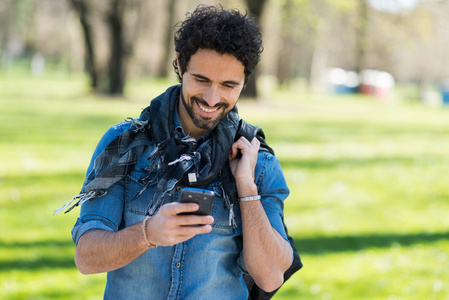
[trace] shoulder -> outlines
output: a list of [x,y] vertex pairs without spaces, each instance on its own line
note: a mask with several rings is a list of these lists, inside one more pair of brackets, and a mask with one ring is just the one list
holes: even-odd
[[127,130],[131,127],[132,123],[128,121],[124,121],[110,127],[103,136],[100,141],[100,143],[105,141],[106,145],[107,145],[117,137]]
[[131,127],[131,123],[127,121],[123,121],[110,127],[102,137],[98,143],[93,155],[93,159],[94,158],[100,154],[108,145],[120,135]]
[[284,176],[283,171],[281,167],[279,159],[274,155],[268,152],[264,151],[260,151],[258,154],[258,159],[256,167],[255,172],[256,181],[258,182],[270,180],[280,180],[284,181]]
[[277,157],[274,155],[266,151],[259,151],[258,156],[257,164],[256,169],[259,168],[263,168],[272,167],[278,165],[280,166],[280,163]]
[[123,121],[110,127],[106,132],[103,137],[103,139],[110,139],[111,141],[121,134],[125,131],[129,129],[131,127],[132,123],[128,121]]

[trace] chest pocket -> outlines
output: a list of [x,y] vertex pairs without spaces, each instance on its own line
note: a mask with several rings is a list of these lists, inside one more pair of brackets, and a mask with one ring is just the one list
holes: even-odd
[[212,225],[212,227],[220,229],[225,229],[232,230],[233,228],[231,221],[233,216],[237,226],[241,226],[241,218],[239,206],[238,204],[233,205],[232,214],[226,204],[223,196],[223,192],[218,184],[214,185],[208,187],[208,189],[213,190],[215,194],[215,197],[211,215],[213,216],[215,221]]
[[[157,175],[157,170],[151,173],[141,170],[133,170],[125,179],[125,207],[128,213],[145,216],[147,210],[153,203],[153,197],[156,192],[158,180]],[[238,203],[234,205],[231,213],[226,204],[223,198],[223,193],[217,181],[205,187],[205,189],[213,190],[215,194],[215,198],[213,203],[211,215],[213,216],[215,221],[212,225],[212,228],[232,230],[233,228],[231,221],[232,216],[239,227],[241,224],[241,217]],[[165,202],[177,201],[180,193],[179,190],[172,193],[168,196]]]
[[139,170],[133,170],[125,179],[125,207],[128,211],[132,213],[141,215],[145,215],[147,208],[152,204],[153,198],[154,193],[155,195],[158,180],[157,179],[157,173],[156,171],[149,174],[148,172]]

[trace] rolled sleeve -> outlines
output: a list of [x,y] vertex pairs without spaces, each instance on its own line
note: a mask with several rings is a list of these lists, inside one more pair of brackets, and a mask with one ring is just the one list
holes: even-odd
[[77,220],[72,230],[72,238],[76,245],[77,244],[81,236],[86,233],[95,230],[118,231],[120,227],[124,208],[124,186],[122,182],[119,182],[110,187],[106,195],[86,201],[81,207],[80,217]]
[[91,220],[85,223],[83,222],[81,218],[78,218],[76,223],[72,230],[72,238],[76,245],[77,243],[78,245],[78,241],[82,235],[91,231],[96,230],[103,230],[112,231],[112,229],[102,222],[100,221],[95,220]]
[[[121,222],[124,204],[124,186],[122,182],[118,182],[109,188],[106,195],[86,201],[81,207],[80,217],[77,220],[72,230],[72,238],[76,245],[80,237],[86,233],[95,230],[100,230],[117,231]],[[122,122],[111,127],[103,136],[99,142],[94,152],[86,173],[86,177],[92,172],[95,160],[107,146],[112,141],[119,135],[129,128],[131,122]]]
[[[259,195],[261,196],[261,202],[267,216],[272,226],[286,241],[290,245],[285,228],[283,220],[284,206],[284,201],[290,193],[278,159],[275,156],[265,152],[259,152],[259,160],[260,164],[256,168],[256,176]],[[293,251],[291,248],[292,254],[293,256]]]

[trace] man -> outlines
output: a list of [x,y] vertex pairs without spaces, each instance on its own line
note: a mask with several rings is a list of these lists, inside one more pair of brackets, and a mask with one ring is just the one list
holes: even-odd
[[[265,151],[259,151],[260,143],[256,137],[250,141],[242,137],[234,142],[239,120],[235,105],[248,78],[253,72],[262,51],[260,30],[252,20],[235,10],[225,10],[221,7],[199,6],[180,26],[175,37],[176,58],[173,64],[182,84],[170,88],[152,101],[139,118],[113,126],[100,141],[94,153],[81,194],[75,197],[82,204],[80,216],[71,233],[76,245],[75,262],[82,274],[108,272],[105,299],[248,299],[248,290],[242,277],[249,273],[259,288],[272,292],[283,283],[283,274],[292,264],[292,250],[283,225],[283,201],[289,193],[280,165],[275,156]],[[214,191],[215,197],[211,215],[178,215],[198,210],[198,204],[177,202],[181,191],[184,187],[195,187]]]

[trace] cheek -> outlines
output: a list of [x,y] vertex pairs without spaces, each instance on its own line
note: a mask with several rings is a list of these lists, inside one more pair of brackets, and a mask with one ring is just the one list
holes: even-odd
[[232,90],[227,92],[225,98],[230,105],[235,105],[235,104],[239,98],[241,90]]
[[191,96],[200,96],[206,93],[207,92],[207,88],[206,88],[202,85],[194,81],[191,81],[186,87],[184,90],[185,94]]

